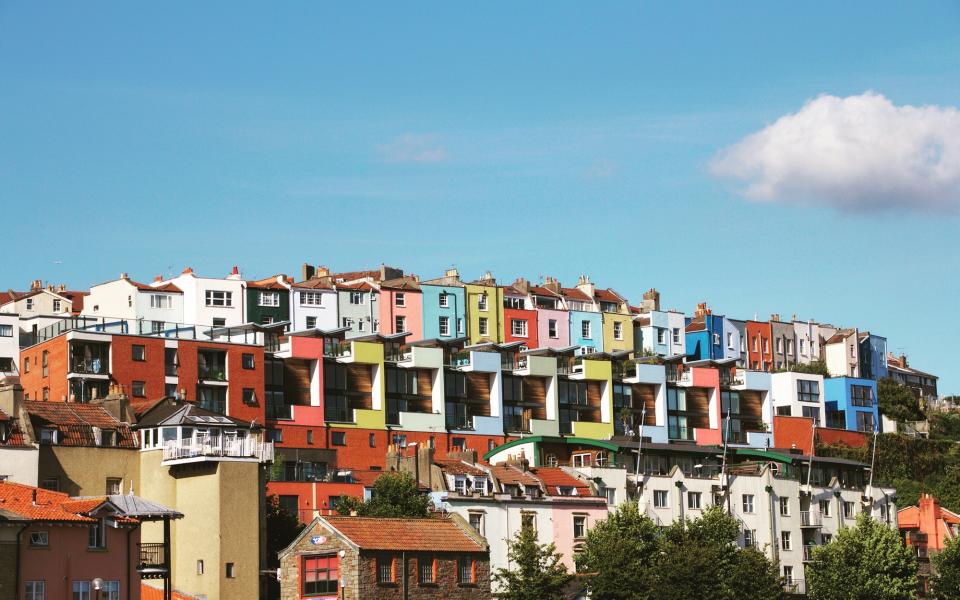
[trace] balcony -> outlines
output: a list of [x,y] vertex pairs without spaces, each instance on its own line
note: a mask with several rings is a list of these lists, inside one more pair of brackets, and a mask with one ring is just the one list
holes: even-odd
[[818,528],[822,526],[822,514],[818,511],[801,511],[800,515],[801,519],[801,527],[805,527]]
[[139,543],[139,558],[137,569],[142,579],[158,579],[167,577],[169,573],[169,569],[166,561],[166,551],[164,543]]
[[471,364],[471,353],[468,351],[462,351],[458,352],[451,352],[446,355],[446,366],[454,368],[460,368],[469,367]]
[[323,348],[323,356],[329,358],[338,358],[351,356],[352,352],[352,343],[330,339],[324,339]]
[[269,462],[273,460],[274,451],[273,442],[261,442],[257,439],[248,437],[239,438],[228,436],[208,436],[203,438],[190,438],[167,441],[163,448],[163,462],[168,463],[172,461],[195,462],[210,459],[241,459],[256,460],[260,462]]
[[811,562],[814,560],[813,556],[814,550],[817,546],[810,544],[803,546],[803,562]]
[[783,588],[786,593],[790,595],[805,595],[806,591],[805,582],[802,580],[793,579],[784,581]]
[[264,333],[245,327],[217,327],[213,328],[202,325],[150,320],[110,317],[72,316],[60,319],[41,329],[35,334],[21,335],[21,345],[34,345],[71,331],[77,331],[116,334],[149,336],[176,339],[199,340],[215,340],[220,342],[258,345],[265,344]]

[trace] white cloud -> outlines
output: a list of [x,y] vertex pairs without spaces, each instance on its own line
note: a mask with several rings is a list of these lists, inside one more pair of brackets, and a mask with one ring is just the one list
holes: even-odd
[[866,211],[880,209],[901,209],[934,212],[954,212],[960,210],[960,113],[955,107],[895,105],[882,95],[869,92],[862,95],[841,98],[823,95],[807,103],[796,113],[783,116],[772,124],[718,153],[710,163],[710,169],[715,175],[737,179],[746,183],[742,194],[753,200],[789,204],[830,206],[845,211]]
[[377,148],[384,160],[388,162],[406,162],[425,163],[442,162],[448,158],[447,151],[437,143],[435,136],[406,133],[389,143],[380,145]]

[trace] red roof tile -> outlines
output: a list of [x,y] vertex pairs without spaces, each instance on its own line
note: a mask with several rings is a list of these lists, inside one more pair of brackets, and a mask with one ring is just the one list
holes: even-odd
[[434,459],[434,463],[438,466],[445,472],[454,475],[465,475],[486,476],[488,473],[483,469],[477,466],[461,460],[449,459]]
[[354,290],[369,291],[374,290],[377,288],[368,282],[359,282],[357,283],[337,283],[335,288],[340,289]]
[[537,467],[530,470],[544,483],[547,495],[561,495],[558,488],[562,487],[569,488],[576,488],[576,496],[593,496],[594,494],[588,484],[582,480],[570,474],[558,467]]
[[443,517],[423,518],[419,519],[330,516],[322,519],[363,550],[410,551],[453,552],[483,552],[484,548],[449,518]]
[[171,283],[166,283],[161,285],[153,286],[128,279],[126,281],[138,289],[138,290],[152,292],[150,291],[173,293],[184,293],[177,286]]
[[620,303],[620,302],[624,302],[624,298],[612,290],[608,288],[609,289],[595,289],[595,295],[596,299],[604,301]]
[[540,481],[530,473],[525,473],[518,468],[510,465],[493,465],[490,470],[496,478],[501,484],[506,484],[531,485],[539,487]]
[[562,295],[567,298],[588,302],[592,302],[592,298],[588,295],[582,291],[576,288],[561,288]]
[[[253,281],[246,281],[246,287],[253,289],[285,290],[287,290],[286,286],[280,283],[277,279],[280,275],[275,275],[275,276]],[[285,280],[287,278],[283,276]]]
[[332,283],[328,277],[316,277],[318,278],[313,278],[292,284],[292,287],[314,289],[333,289],[334,287]]
[[[68,521],[91,522],[95,520],[77,513],[88,511],[100,504],[102,500],[87,509],[88,503],[79,504],[71,500],[70,496],[66,494],[14,483],[3,480],[0,484],[0,513],[5,511],[27,519],[41,521]],[[36,505],[32,499],[36,492]]]
[[55,428],[60,434],[57,445],[70,446],[98,446],[94,426],[102,430],[117,432],[116,447],[135,448],[136,444],[133,434],[128,424],[119,422],[102,405],[90,404],[33,401],[24,403],[35,427]]

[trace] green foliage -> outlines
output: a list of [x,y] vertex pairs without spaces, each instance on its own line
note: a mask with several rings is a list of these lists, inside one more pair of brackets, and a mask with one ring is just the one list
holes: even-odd
[[938,440],[960,441],[960,413],[946,413],[932,412],[928,418],[930,425],[930,438]]
[[494,580],[502,587],[498,597],[502,600],[561,600],[565,599],[564,588],[575,578],[561,561],[561,555],[557,553],[554,544],[538,544],[536,533],[532,527],[522,527],[515,537],[508,541],[508,559],[513,568],[499,568],[494,575]]
[[355,498],[341,497],[335,508],[339,514],[351,514],[355,512],[360,516],[395,518],[401,517],[412,518],[421,518],[428,517],[430,501],[428,496],[420,492],[412,475],[404,472],[390,472],[378,477],[372,489],[371,500],[363,501]]
[[824,360],[818,360],[820,361],[815,361],[808,364],[797,363],[790,366],[789,371],[793,372],[811,374],[817,374],[826,377],[831,377]]
[[589,530],[581,553],[576,556],[577,567],[593,598],[604,600],[621,600],[651,598],[655,597],[652,566],[658,553],[657,527],[647,516],[640,515],[636,503],[623,503],[615,512]]
[[878,405],[880,413],[898,422],[913,421],[925,420],[925,416],[919,405],[919,401],[907,387],[898,384],[890,377],[878,380]]
[[932,557],[933,565],[937,573],[931,581],[932,596],[938,600],[960,600],[960,541],[954,540],[947,540],[945,549]]
[[898,532],[875,521],[867,513],[860,513],[855,527],[841,529],[832,542],[814,549],[813,562],[807,567],[808,593],[810,600],[895,600],[915,598],[917,589],[916,562],[910,550],[902,544]]
[[706,598],[726,600],[768,600],[782,597],[781,582],[776,568],[763,553],[753,549],[740,549],[735,545],[740,532],[739,524],[719,507],[708,508],[699,519],[673,523],[660,534],[651,520],[639,514],[635,505],[626,504],[590,530],[582,552],[577,559],[577,564],[590,591],[591,598],[602,600],[634,600]]
[[271,495],[266,498],[266,512],[265,516],[266,534],[266,546],[268,566],[273,567],[279,567],[279,560],[278,553],[289,545],[305,526],[299,522],[298,517],[289,512],[280,505],[276,496]]

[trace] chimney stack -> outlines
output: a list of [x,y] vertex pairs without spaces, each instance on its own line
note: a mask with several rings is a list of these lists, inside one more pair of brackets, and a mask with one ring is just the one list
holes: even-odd
[[38,291],[42,289],[42,280],[37,279],[32,281],[30,291]]
[[129,276],[127,272],[121,272],[120,275],[120,279],[125,280],[129,280]]
[[585,275],[581,275],[578,280],[577,288],[592,298],[595,296],[595,285],[590,280],[589,276]]
[[519,292],[525,295],[529,293],[530,284],[525,278],[519,277],[513,282],[512,286]]
[[695,312],[695,318],[701,318],[712,314],[712,310],[707,307],[707,302],[698,303]]
[[771,316],[770,320],[773,322],[780,322],[780,317],[779,313],[772,313]]
[[545,276],[543,287],[557,294],[560,294],[561,286],[560,282],[556,278],[549,276]]
[[303,263],[301,268],[302,280],[307,280],[311,279],[315,275],[316,271],[315,267],[306,263]]
[[660,311],[660,293],[655,288],[651,288],[643,294],[643,299],[641,305],[642,312]]

